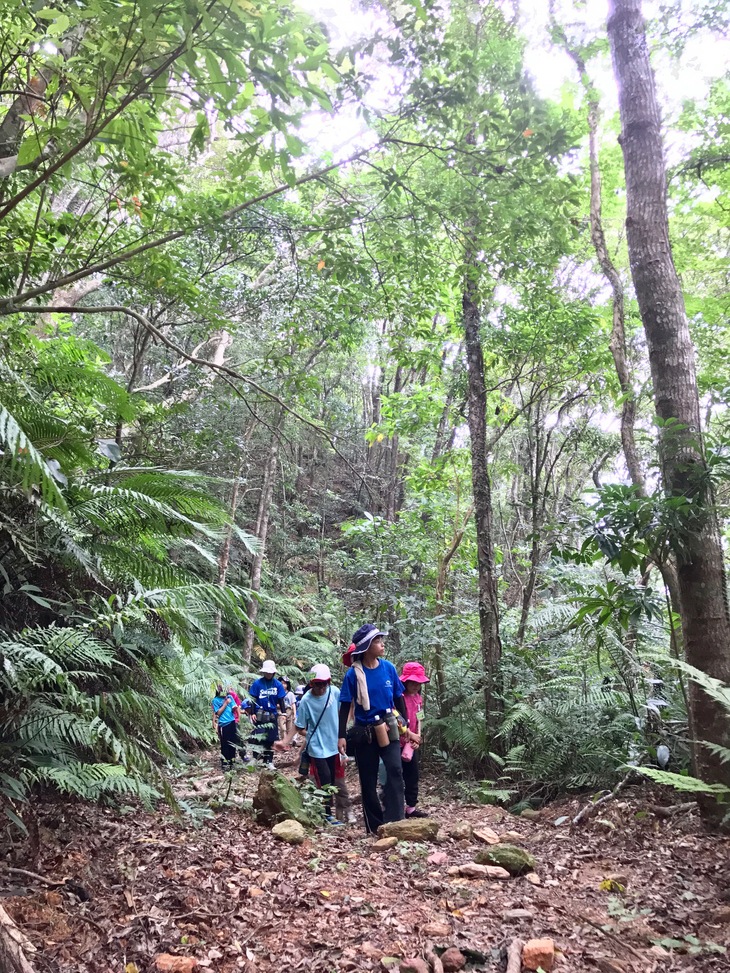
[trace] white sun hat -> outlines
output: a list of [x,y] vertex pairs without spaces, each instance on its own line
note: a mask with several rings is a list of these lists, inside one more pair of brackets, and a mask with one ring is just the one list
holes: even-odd
[[277,670],[276,665],[273,660],[265,660],[260,670],[261,673],[265,674],[272,675],[276,674]]

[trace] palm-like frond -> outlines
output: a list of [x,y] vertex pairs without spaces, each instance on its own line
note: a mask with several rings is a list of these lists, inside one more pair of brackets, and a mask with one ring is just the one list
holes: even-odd
[[14,807],[37,784],[49,784],[74,795],[91,798],[127,795],[149,800],[158,795],[173,799],[165,768],[181,759],[184,744],[209,734],[208,695],[212,682],[242,674],[226,662],[219,629],[241,636],[247,620],[248,590],[216,585],[218,545],[229,534],[253,552],[257,541],[232,523],[210,486],[221,482],[193,471],[122,465],[111,435],[119,419],[133,419],[137,406],[122,387],[104,372],[105,357],[91,344],[68,338],[38,343],[29,337],[23,347],[25,367],[21,376],[0,359],[0,444],[5,447],[0,464],[0,532],[5,553],[0,573],[11,602],[42,608],[43,625],[17,623],[23,612],[5,610],[0,617],[10,632],[0,636],[0,801],[11,820],[21,823]]
[[4,476],[10,485],[18,484],[26,491],[36,488],[47,504],[65,510],[66,503],[58,484],[40,451],[36,447],[20,421],[0,402],[0,442],[4,446],[3,458]]

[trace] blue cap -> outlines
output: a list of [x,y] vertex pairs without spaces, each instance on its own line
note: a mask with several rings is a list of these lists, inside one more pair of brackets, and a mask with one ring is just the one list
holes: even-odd
[[349,654],[353,658],[362,654],[367,651],[374,639],[379,636],[385,637],[387,633],[380,631],[375,624],[365,624],[358,629],[354,634],[352,640],[352,647]]

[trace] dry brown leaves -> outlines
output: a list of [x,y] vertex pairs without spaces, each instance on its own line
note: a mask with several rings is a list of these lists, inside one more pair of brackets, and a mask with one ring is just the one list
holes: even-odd
[[[361,826],[323,830],[298,847],[282,846],[242,810],[240,788],[235,805],[221,810],[197,827],[168,813],[121,813],[61,801],[41,808],[42,848],[33,870],[65,885],[51,892],[32,880],[0,873],[7,911],[39,949],[38,969],[66,973],[152,972],[180,957],[180,968],[231,973],[238,971],[356,971],[381,969],[381,958],[427,956],[433,947],[457,947],[467,958],[467,969],[504,971],[508,944],[515,938],[554,938],[558,951],[557,971],[608,971],[642,973],[657,970],[727,971],[730,955],[712,954],[710,944],[730,946],[730,902],[723,900],[730,841],[702,833],[697,818],[688,814],[668,821],[642,811],[641,796],[625,796],[605,808],[602,818],[575,829],[552,822],[576,812],[579,802],[564,802],[529,822],[493,808],[433,801],[432,809],[445,831],[456,820],[468,821],[476,831],[471,842],[444,837],[437,847],[402,843],[389,851],[373,852]],[[495,882],[448,875],[448,868],[470,863],[481,842],[509,831],[536,855],[538,875]],[[204,797],[221,786],[211,770],[184,785],[188,793]],[[29,867],[21,844],[3,849],[6,865]]]

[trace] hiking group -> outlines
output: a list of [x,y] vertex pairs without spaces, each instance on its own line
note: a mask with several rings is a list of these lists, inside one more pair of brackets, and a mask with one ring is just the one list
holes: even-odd
[[385,658],[385,634],[371,623],[358,628],[342,661],[347,669],[340,689],[333,685],[329,667],[325,664],[314,665],[307,686],[299,686],[294,694],[288,681],[279,681],[274,661],[265,661],[243,704],[233,688],[218,686],[212,704],[213,720],[220,742],[222,768],[232,769],[237,749],[244,763],[250,761],[238,730],[242,713],[251,722],[250,740],[266,766],[273,768],[273,752],[287,751],[296,740],[304,738],[299,767],[300,777],[312,776],[319,788],[327,788],[324,807],[327,822],[336,826],[354,821],[345,775],[348,757],[354,757],[358,771],[366,832],[375,834],[382,824],[410,817],[426,817],[418,808],[420,727],[422,716],[421,687],[430,681],[421,662],[406,662],[399,677],[396,667]]

